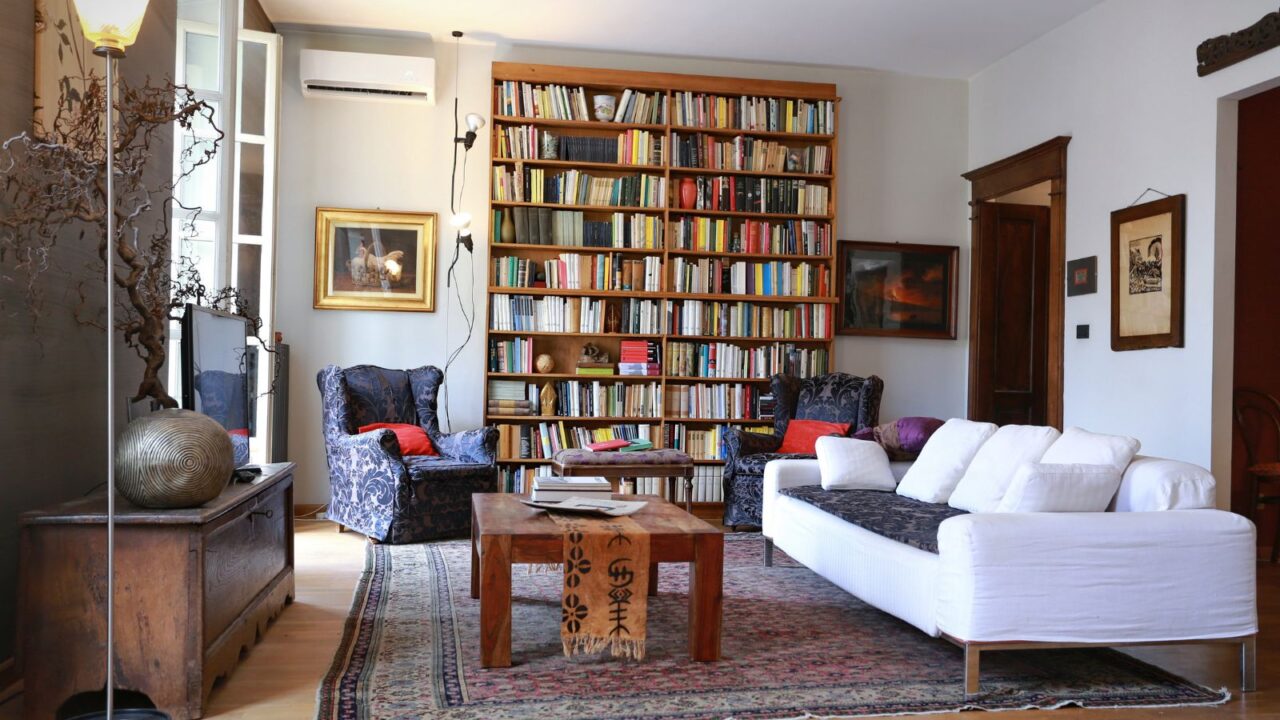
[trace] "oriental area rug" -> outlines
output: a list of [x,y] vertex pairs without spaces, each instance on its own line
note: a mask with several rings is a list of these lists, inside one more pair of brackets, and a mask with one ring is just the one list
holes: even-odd
[[647,650],[643,661],[616,659],[609,655],[564,657],[560,635],[562,576],[513,568],[512,668],[481,670],[479,659],[479,602],[469,596],[470,550],[468,541],[399,546],[369,545],[367,562],[335,659],[317,694],[320,720],[372,720],[420,718],[443,720],[682,720],[851,717],[980,709],[1210,705],[1227,701],[1229,693],[1207,689],[1115,651],[1091,649],[999,652],[983,655],[982,694],[966,701],[962,691],[962,651],[867,605],[778,552],[772,568],[763,567],[763,542],[759,535],[732,534],[725,542],[723,660],[698,664],[687,659],[687,565],[662,565],[658,596],[649,598]]

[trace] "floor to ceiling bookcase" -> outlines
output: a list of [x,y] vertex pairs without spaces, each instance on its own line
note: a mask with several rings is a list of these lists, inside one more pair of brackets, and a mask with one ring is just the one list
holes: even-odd
[[[485,422],[500,427],[503,484],[519,492],[531,473],[548,471],[547,446],[578,444],[577,432],[613,428],[626,435],[644,425],[656,446],[680,446],[690,452],[703,475],[694,500],[718,503],[720,451],[716,432],[728,425],[768,432],[768,376],[785,368],[810,375],[834,366],[835,261],[839,99],[833,84],[747,79],[495,62],[492,69],[489,263],[486,317],[488,363],[484,396]],[[622,341],[648,341],[662,357],[655,375],[619,375]],[[615,397],[569,416],[533,406],[547,383],[586,402],[616,387]],[[588,342],[609,353],[614,366],[607,374],[579,375],[576,361]],[[597,120],[594,101],[607,94],[615,100],[615,120]],[[536,372],[532,359],[545,353],[554,359],[551,372]],[[682,195],[691,184],[694,207],[683,207]],[[503,223],[509,217],[516,237],[504,238]],[[706,362],[714,347],[716,369]]]

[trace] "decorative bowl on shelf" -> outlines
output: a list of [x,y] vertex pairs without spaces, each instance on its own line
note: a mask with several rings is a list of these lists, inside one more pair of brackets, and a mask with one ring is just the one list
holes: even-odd
[[199,506],[217,497],[228,484],[235,468],[233,444],[226,429],[210,417],[190,410],[168,409],[134,420],[120,436],[116,460],[116,485],[122,495],[141,508],[182,508]]
[[597,95],[593,97],[594,113],[597,120],[604,122],[611,122],[614,118],[617,100],[614,96],[608,95]]

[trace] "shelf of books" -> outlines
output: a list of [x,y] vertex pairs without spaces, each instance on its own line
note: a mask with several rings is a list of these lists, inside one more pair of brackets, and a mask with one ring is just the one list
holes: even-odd
[[[839,103],[835,85],[506,63],[493,63],[485,418],[499,429],[502,482],[505,491],[527,493],[535,476],[550,474],[550,458],[559,450],[619,439],[684,450],[695,460],[694,503],[720,503],[724,432],[730,427],[772,433],[773,402],[767,378],[782,371],[805,377],[829,372],[833,361],[837,163]],[[638,478],[636,492],[659,493],[666,484],[657,478]]]

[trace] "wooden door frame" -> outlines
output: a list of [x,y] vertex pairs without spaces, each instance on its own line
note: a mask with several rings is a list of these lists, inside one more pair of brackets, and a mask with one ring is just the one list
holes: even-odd
[[969,330],[968,414],[973,417],[981,383],[977,360],[981,349],[979,341],[982,319],[980,311],[983,288],[978,285],[975,265],[988,239],[983,237],[978,208],[978,204],[1045,181],[1050,182],[1050,217],[1047,340],[1046,415],[1048,424],[1061,429],[1063,416],[1063,371],[1065,272],[1065,229],[1067,148],[1070,136],[1058,136],[1046,142],[1014,155],[962,174],[971,183],[970,218],[971,222]]

